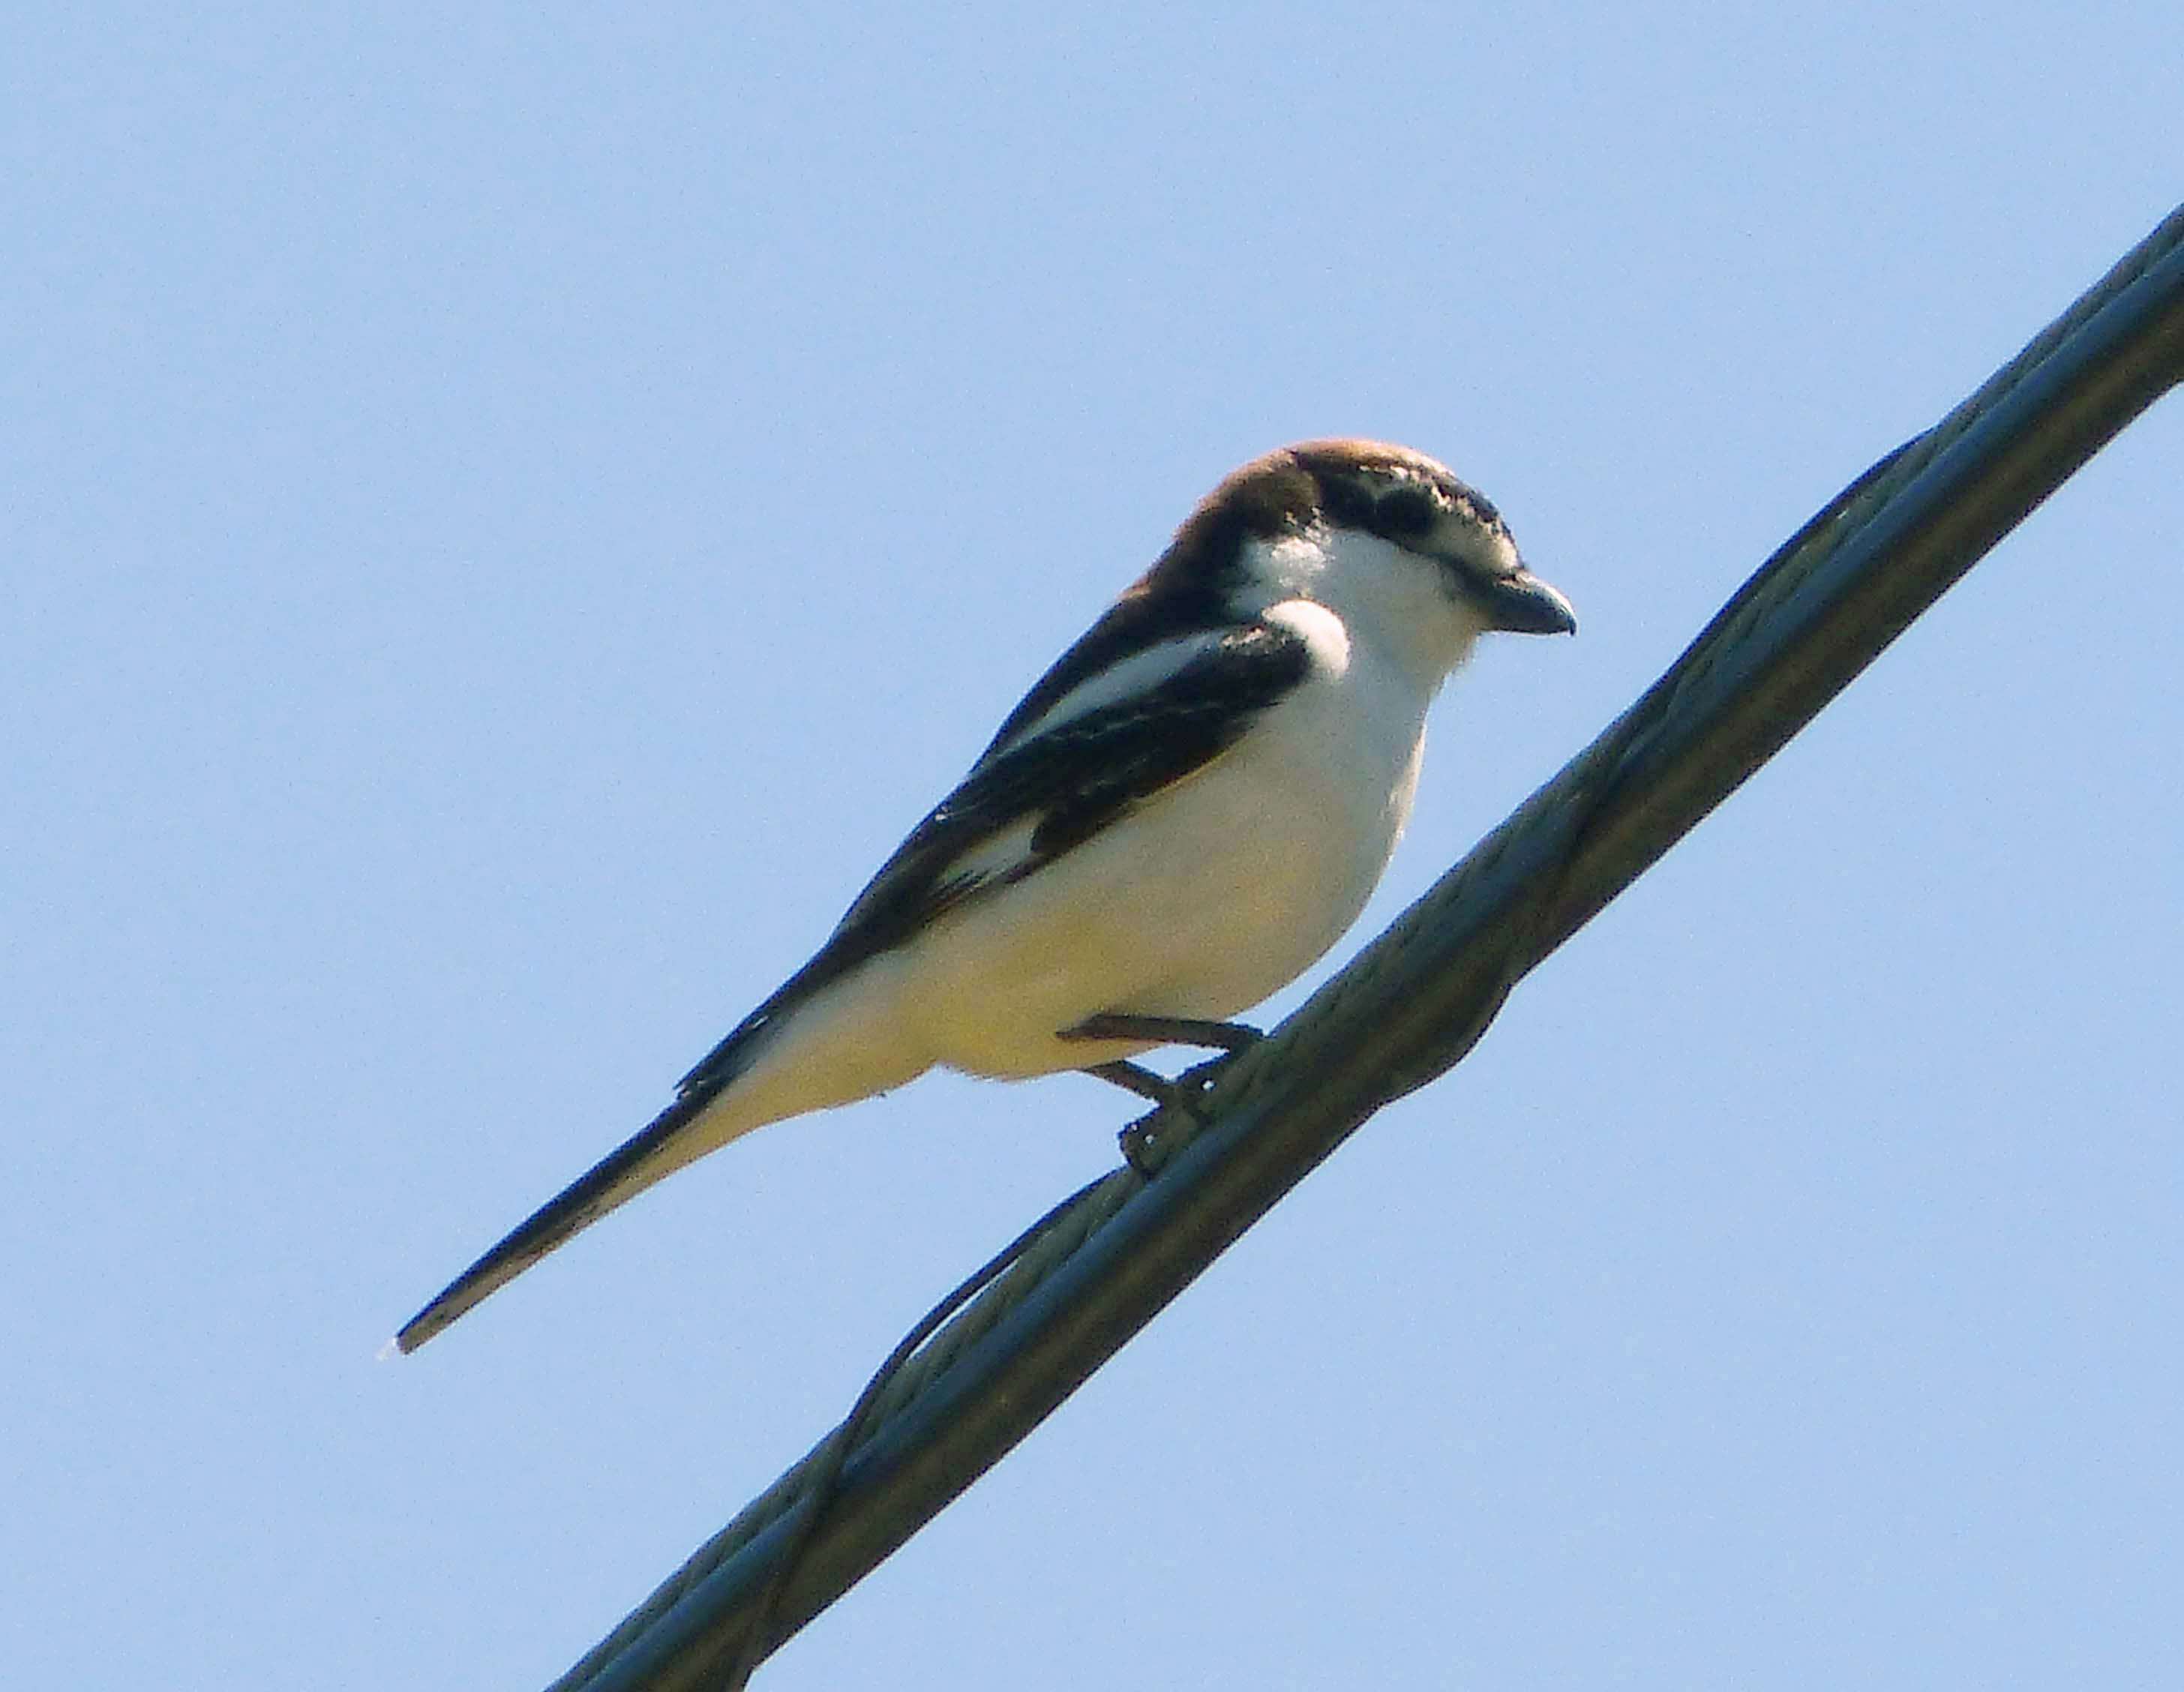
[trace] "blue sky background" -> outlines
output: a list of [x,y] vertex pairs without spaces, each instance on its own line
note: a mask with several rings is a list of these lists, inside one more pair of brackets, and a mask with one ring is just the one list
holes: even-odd
[[[1577,642],[1494,644],[1438,711],[1419,814],[1362,933],[1379,927],[1640,691],[1770,547],[1854,473],[1972,389],[2170,209],[2184,184],[2184,32],[2173,8],[819,6],[25,8],[0,57],[0,1639],[24,1686],[533,1688],[560,1671],[843,1411],[875,1361],[936,1295],[1059,1194],[1112,1163],[1120,1096],[1071,1077],[1011,1089],[946,1079],[745,1142],[603,1226],[410,1361],[375,1361],[382,1339],[480,1249],[655,1110],[683,1068],[796,963],[1026,685],[1233,463],[1300,435],[1368,431],[1429,449],[1490,493],[1585,620]],[[2179,729],[2184,408],[2172,398],[2095,461],[1741,793],[1523,988],[1473,1061],[1374,1122],[994,1473],[775,1661],[768,1687],[2175,1686],[2184,1673]]]

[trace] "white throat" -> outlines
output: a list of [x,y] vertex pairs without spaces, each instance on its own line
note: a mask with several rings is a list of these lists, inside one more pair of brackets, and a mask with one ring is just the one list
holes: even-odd
[[1464,662],[1485,625],[1479,614],[1453,593],[1439,565],[1366,532],[1344,528],[1316,528],[1303,535],[1248,543],[1255,555],[1252,583],[1240,597],[1240,609],[1256,613],[1288,599],[1305,598],[1323,606],[1340,620],[1352,642],[1371,648],[1429,697]]

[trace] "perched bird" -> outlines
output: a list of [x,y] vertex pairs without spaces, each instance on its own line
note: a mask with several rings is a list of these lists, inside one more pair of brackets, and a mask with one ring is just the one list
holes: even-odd
[[1029,690],[956,788],[922,820],[855,901],[821,949],[688,1072],[666,1110],[488,1252],[400,1331],[393,1344],[409,1352],[571,1236],[680,1167],[762,1125],[868,1097],[938,1066],[1011,1080],[1079,1069],[1159,1098],[1161,1078],[1128,1060],[1161,1044],[1239,1046],[1251,1034],[1223,1021],[1272,994],[1318,959],[1356,919],[1383,872],[1412,808],[1429,703],[1484,632],[1574,632],[1572,605],[1526,569],[1496,509],[1437,462],[1401,446],[1331,439],[1272,452],[1230,474],[1191,514],[1164,554]]

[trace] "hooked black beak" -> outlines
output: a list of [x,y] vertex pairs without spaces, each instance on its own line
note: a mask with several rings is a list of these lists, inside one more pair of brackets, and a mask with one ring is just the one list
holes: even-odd
[[1521,567],[1511,575],[1473,584],[1473,596],[1488,616],[1488,627],[1497,630],[1534,634],[1576,633],[1577,620],[1573,605],[1559,591]]

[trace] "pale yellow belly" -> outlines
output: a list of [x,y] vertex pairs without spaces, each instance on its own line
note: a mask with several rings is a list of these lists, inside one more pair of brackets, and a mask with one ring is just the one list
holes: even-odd
[[1102,1011],[1226,1020],[1256,1005],[1311,966],[1355,921],[1379,879],[1407,814],[1417,769],[1416,731],[1406,744],[1349,747],[1330,758],[1324,745],[1271,736],[1247,743],[1049,867],[950,916],[916,945],[915,994],[903,1010],[938,1063],[977,1074],[1014,1077],[1077,1067],[1144,1049],[1139,1046],[1061,1041],[1056,1033]]

